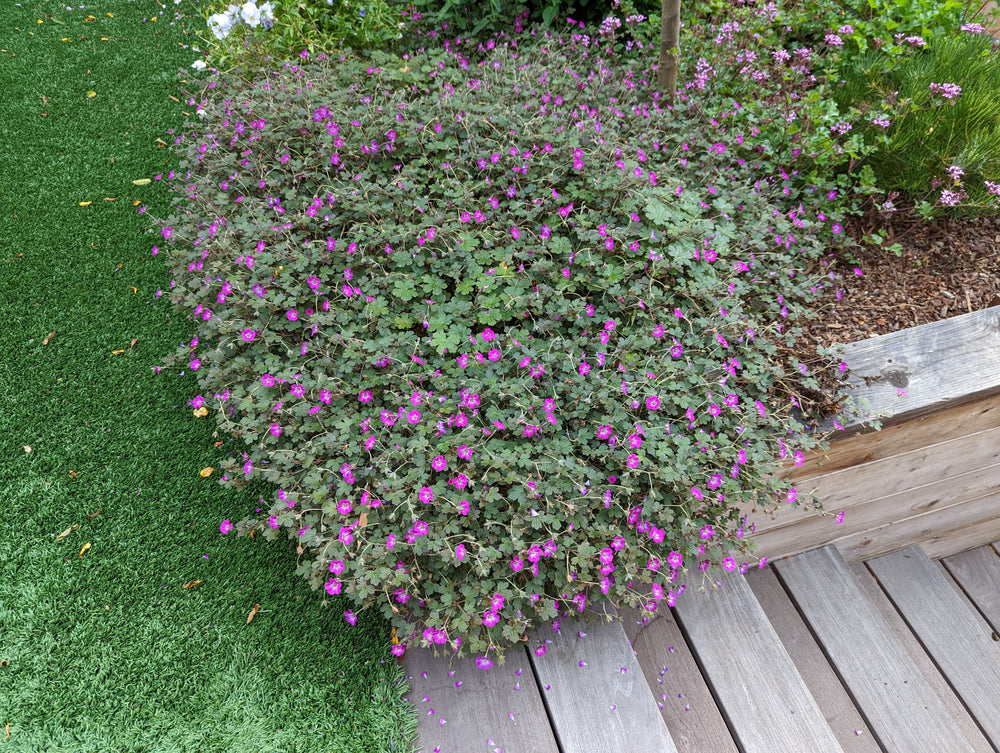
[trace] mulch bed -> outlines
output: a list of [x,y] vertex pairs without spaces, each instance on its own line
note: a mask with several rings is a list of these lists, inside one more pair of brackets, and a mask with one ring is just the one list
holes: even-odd
[[[807,325],[805,338],[810,346],[852,342],[947,318],[1000,304],[1000,217],[964,218],[942,218],[929,223],[920,221],[910,210],[901,210],[888,219],[876,214],[853,218],[846,225],[847,232],[857,240],[878,227],[885,227],[889,233],[887,245],[897,241],[903,248],[901,255],[865,246],[857,247],[837,253],[837,266],[842,274],[841,287],[843,294],[841,300],[826,299],[822,316]],[[861,277],[852,272],[856,267],[862,271]]]
[[928,223],[920,220],[910,207],[885,216],[874,212],[845,222],[845,231],[856,240],[881,227],[889,233],[886,246],[898,241],[903,249],[900,255],[863,245],[837,251],[834,266],[842,274],[838,284],[843,294],[838,302],[832,293],[816,303],[820,316],[803,324],[803,332],[792,353],[818,376],[824,394],[808,392],[799,395],[808,414],[829,415],[837,409],[831,398],[839,389],[834,369],[815,370],[825,360],[816,356],[816,347],[850,343],[990,307],[1000,305],[1000,216],[973,218],[941,218]]

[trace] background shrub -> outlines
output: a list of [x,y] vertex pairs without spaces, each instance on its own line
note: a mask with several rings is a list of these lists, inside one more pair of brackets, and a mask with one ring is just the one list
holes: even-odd
[[201,8],[207,27],[200,32],[207,52],[206,61],[219,70],[238,66],[257,69],[266,67],[269,61],[293,59],[304,50],[317,53],[349,48],[360,51],[372,48],[391,49],[400,43],[407,28],[408,12],[406,5],[388,0],[277,0],[271,2],[235,3],[219,0]]
[[870,140],[881,142],[868,158],[880,190],[901,192],[921,203],[925,216],[950,207],[958,209],[996,211],[996,199],[1000,192],[1000,65],[996,42],[986,33],[973,33],[954,38],[935,38],[930,48],[899,58],[875,50],[862,55],[843,68],[844,84],[834,91],[838,103],[867,113],[859,123],[867,134],[883,134]]

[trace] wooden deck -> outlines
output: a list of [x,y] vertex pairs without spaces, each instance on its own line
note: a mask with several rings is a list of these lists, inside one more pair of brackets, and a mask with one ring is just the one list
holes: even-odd
[[427,753],[790,753],[947,753],[1000,751],[1000,542],[932,561],[919,546],[849,564],[835,545],[809,550],[743,575],[726,573],[715,589],[682,594],[676,607],[643,625],[635,612],[598,623],[563,622],[558,634],[548,627],[535,631],[528,646],[510,650],[505,664],[483,672],[466,660],[452,664],[422,649],[408,651],[404,660],[418,717],[421,749]]
[[[870,558],[918,543],[935,559],[1000,537],[1000,398],[1000,306],[846,345],[843,357],[850,369],[848,394],[867,400],[874,414],[884,415],[882,432],[867,431],[860,423],[841,418],[846,430],[833,433],[828,451],[807,457],[801,466],[789,464],[779,475],[795,484],[801,499],[813,493],[825,510],[785,506],[768,515],[750,507],[743,510],[752,522],[759,555],[772,559],[833,543],[849,563]],[[834,515],[844,510],[842,525],[834,524]]]

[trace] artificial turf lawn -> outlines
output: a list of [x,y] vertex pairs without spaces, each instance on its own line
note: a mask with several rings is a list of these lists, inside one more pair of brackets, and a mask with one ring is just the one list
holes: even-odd
[[[415,722],[382,620],[364,614],[353,629],[341,617],[348,604],[334,599],[328,609],[294,571],[296,556],[287,543],[220,535],[223,518],[241,519],[272,491],[259,483],[235,493],[198,474],[236,448],[232,440],[216,449],[213,417],[196,418],[186,403],[197,391],[191,374],[153,373],[163,356],[195,334],[195,324],[172,311],[164,294],[171,278],[160,260],[149,255],[154,239],[133,201],[162,217],[170,211],[164,183],[132,184],[171,169],[171,151],[155,143],[184,122],[175,73],[198,58],[184,30],[204,25],[192,0],[160,5],[154,0],[75,2],[0,2],[0,582],[0,753],[11,751],[409,751]],[[59,542],[59,533],[80,526]]]

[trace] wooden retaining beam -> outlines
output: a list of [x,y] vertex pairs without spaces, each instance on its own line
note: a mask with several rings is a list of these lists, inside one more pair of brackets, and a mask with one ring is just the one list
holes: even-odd
[[[869,418],[881,416],[882,431],[867,430],[860,421],[847,422],[843,431],[833,434],[828,452],[807,457],[800,466],[788,465],[779,475],[795,483],[800,500],[814,494],[823,511],[806,506],[781,508],[771,516],[749,507],[745,511],[755,527],[758,555],[774,559],[832,543],[850,563],[920,543],[931,557],[942,557],[1000,538],[1000,402],[1000,306],[846,345],[843,357],[849,368],[849,395],[869,401]],[[840,525],[834,519],[841,510],[844,514]]]

